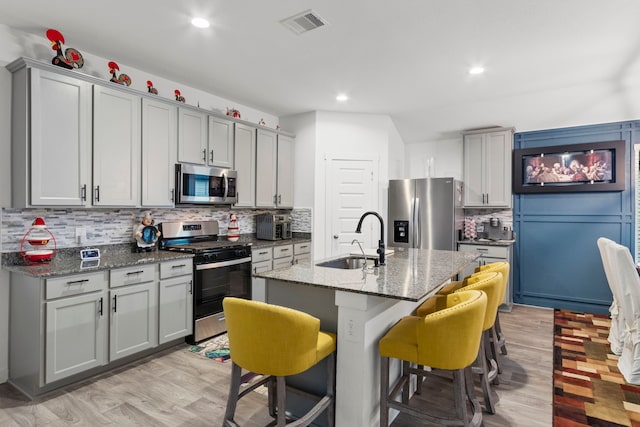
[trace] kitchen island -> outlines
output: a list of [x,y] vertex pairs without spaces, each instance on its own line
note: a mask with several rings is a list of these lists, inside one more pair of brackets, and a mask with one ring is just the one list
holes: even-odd
[[[298,265],[283,269],[254,274],[254,277],[265,279],[265,302],[291,307],[308,313],[320,319],[322,329],[338,334],[336,377],[336,427],[371,426],[379,425],[379,388],[380,368],[378,352],[378,341],[394,323],[404,316],[409,314],[423,301],[434,294],[450,280],[476,260],[478,254],[449,251],[394,248],[394,254],[387,257],[385,266],[366,269],[343,269],[319,266],[314,264]],[[314,372],[293,380],[299,385],[310,386],[310,390],[318,392],[324,381],[315,377],[324,373],[324,367],[320,367]],[[291,410],[296,413],[295,405],[305,410],[309,404],[293,399]],[[399,365],[391,364],[393,369],[399,370]],[[373,259],[368,263],[373,267]]]

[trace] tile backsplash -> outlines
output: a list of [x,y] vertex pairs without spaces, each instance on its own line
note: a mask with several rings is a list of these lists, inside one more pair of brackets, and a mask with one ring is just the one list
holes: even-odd
[[513,222],[513,215],[511,209],[502,210],[498,210],[494,211],[486,209],[465,209],[464,212],[465,218],[469,218],[474,219],[476,223],[487,222],[492,218],[496,218],[501,220],[503,226],[507,226],[512,228]]
[[[312,233],[312,213],[310,208],[295,208],[290,211],[189,207],[190,208],[124,209],[17,209],[3,208],[1,214],[1,252],[19,252],[23,237],[36,217],[41,217],[45,220],[47,227],[55,237],[57,248],[85,247],[95,245],[117,244],[134,242],[133,231],[138,225],[146,212],[150,212],[156,224],[167,221],[192,220],[218,220],[220,228],[220,235],[226,235],[230,211],[237,215],[241,234],[256,233],[255,215],[266,212],[286,212],[292,214],[292,232]],[[76,242],[76,228],[84,228],[86,232],[86,240]]]

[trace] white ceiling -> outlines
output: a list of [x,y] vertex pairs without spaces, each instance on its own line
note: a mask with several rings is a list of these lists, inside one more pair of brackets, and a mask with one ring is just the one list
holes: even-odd
[[[515,126],[520,130],[580,124],[585,120],[608,121],[608,115],[620,119],[639,118],[640,78],[640,0],[274,0],[130,0],[125,2],[74,0],[18,0],[0,7],[0,23],[44,37],[46,28],[60,29],[66,40],[65,45],[135,67],[278,116],[315,110],[389,114],[406,143],[445,138],[465,129],[494,125]],[[326,27],[298,36],[283,26],[278,21],[311,8],[329,23]],[[207,17],[213,25],[201,31],[189,25],[192,16]],[[487,71],[479,76],[468,75],[468,67],[481,64]],[[351,99],[342,105],[334,99],[339,92],[346,92]]]

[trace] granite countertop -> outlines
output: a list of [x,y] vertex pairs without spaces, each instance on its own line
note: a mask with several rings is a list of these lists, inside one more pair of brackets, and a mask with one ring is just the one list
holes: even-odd
[[18,252],[2,254],[2,268],[9,271],[42,278],[104,270],[123,267],[169,261],[177,259],[183,259],[192,258],[192,254],[160,250],[138,253],[134,251],[134,244],[120,244],[118,245],[106,245],[96,246],[100,251],[101,256],[97,264],[92,260],[83,264],[80,258],[80,250],[86,248],[67,248],[57,250],[50,262],[42,263],[37,262],[26,264]]
[[287,268],[255,273],[254,277],[277,280],[344,291],[404,300],[417,301],[431,294],[448,280],[460,272],[467,266],[478,258],[478,254],[466,252],[414,249],[394,248],[394,254],[387,256],[385,266],[369,269],[365,272],[360,268],[351,270],[317,266],[311,263],[299,264]]
[[290,239],[280,240],[270,241],[272,240],[260,240],[255,238],[255,236],[251,238],[247,238],[253,248],[259,249],[260,248],[279,246],[284,245],[311,242],[311,238],[295,237]]
[[[58,249],[50,262],[41,263],[37,262],[26,264],[19,252],[2,253],[2,269],[37,277],[49,277],[66,275],[152,263],[169,261],[177,259],[192,258],[192,254],[173,251],[157,250],[139,253],[135,251],[135,243],[126,244],[103,245],[93,246],[99,249],[101,256],[99,262],[87,262],[83,264],[80,258],[80,250],[87,247],[66,248]],[[311,242],[311,238],[303,237],[295,237],[291,239],[272,241],[256,239],[255,234],[243,234],[237,242],[229,242],[224,235],[216,242],[211,242],[211,247],[218,248],[243,244],[258,248],[270,247],[282,245]]]
[[477,245],[494,246],[510,246],[515,243],[515,239],[509,240],[500,240],[478,239],[467,239],[463,240],[460,240],[456,243],[461,244]]

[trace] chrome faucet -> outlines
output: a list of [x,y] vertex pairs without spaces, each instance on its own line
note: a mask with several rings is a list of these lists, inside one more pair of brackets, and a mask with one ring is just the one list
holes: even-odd
[[376,212],[372,211],[368,211],[363,214],[360,219],[357,225],[355,232],[357,233],[361,233],[361,228],[363,220],[366,216],[370,215],[374,215],[379,219],[380,223],[380,237],[378,245],[377,253],[379,254],[379,265],[385,265],[385,255],[384,232],[384,223],[382,217]]
[[362,253],[364,259],[363,270],[364,272],[367,268],[367,258],[363,249],[358,239],[353,239],[351,243],[352,246],[355,243],[357,243]]

